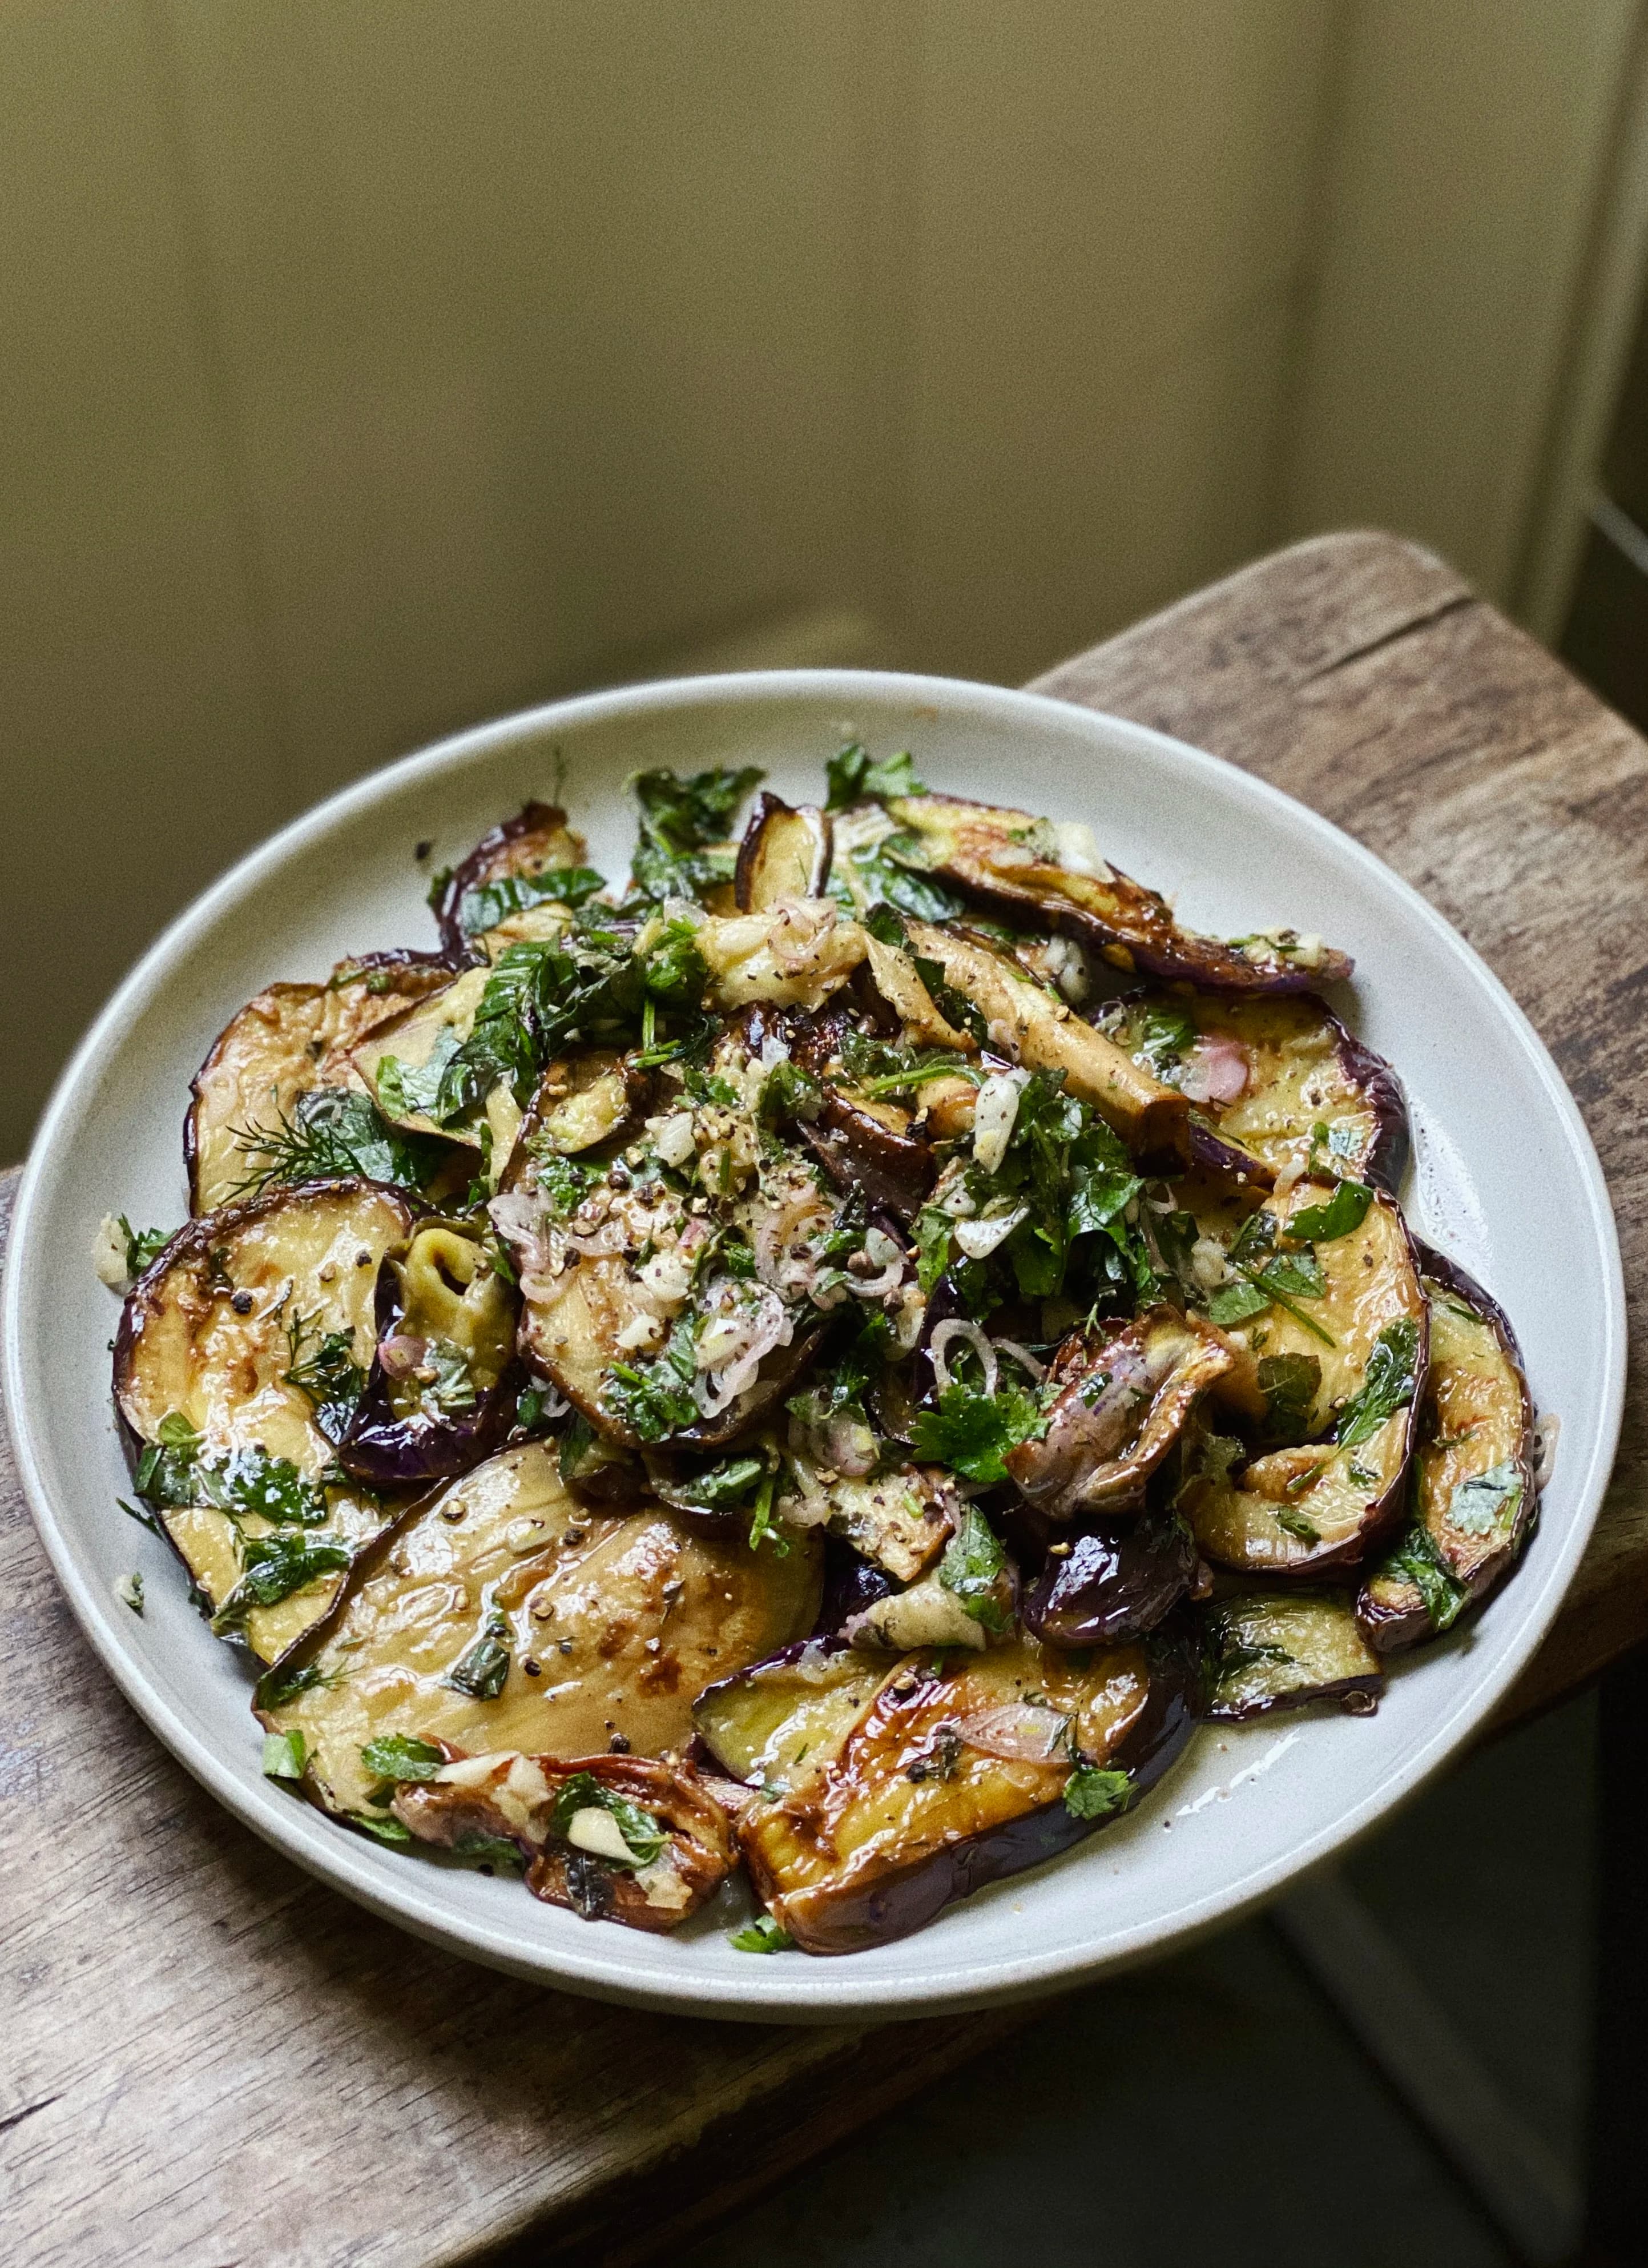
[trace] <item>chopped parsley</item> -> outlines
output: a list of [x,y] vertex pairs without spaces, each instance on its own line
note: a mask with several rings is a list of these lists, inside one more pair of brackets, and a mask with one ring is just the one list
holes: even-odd
[[1349,1178],[1338,1181],[1329,1199],[1324,1204],[1307,1206],[1292,1214],[1285,1227],[1289,1238],[1299,1241],[1322,1242],[1334,1241],[1355,1231],[1360,1226],[1372,1203],[1374,1192],[1370,1186]]
[[306,1764],[307,1750],[305,1737],[300,1729],[294,1728],[283,1733],[270,1733],[264,1737],[261,1750],[261,1768],[265,1777],[289,1781],[301,1780]]
[[284,1382],[298,1388],[311,1400],[317,1427],[335,1444],[344,1439],[365,1386],[365,1373],[353,1360],[354,1333],[347,1329],[323,1332],[317,1319],[294,1309],[287,1320],[286,1333],[291,1366],[284,1374]]
[[655,1359],[640,1365],[614,1363],[602,1390],[601,1402],[610,1416],[647,1445],[686,1431],[699,1421],[700,1413],[694,1389],[697,1375],[696,1349],[699,1319],[694,1309],[687,1308],[675,1319],[664,1349]]
[[1006,1631],[1008,1618],[1000,1600],[1001,1580],[1007,1565],[1005,1553],[984,1514],[975,1506],[967,1505],[939,1563],[938,1581],[958,1599],[967,1616],[997,1636]]
[[172,1412],[159,1423],[157,1440],[143,1449],[137,1466],[135,1484],[137,1493],[156,1511],[202,1506],[220,1510],[234,1521],[248,1516],[258,1516],[276,1525],[320,1526],[327,1515],[322,1488],[306,1480],[289,1460],[271,1457],[258,1446],[235,1450],[222,1458],[206,1454],[202,1437],[180,1413]]
[[1088,1764],[1078,1764],[1066,1781],[1063,1798],[1067,1810],[1079,1819],[1099,1819],[1107,1817],[1126,1809],[1133,1793],[1133,1781],[1126,1771],[1106,1769]]
[[1385,1326],[1378,1335],[1369,1358],[1362,1386],[1343,1408],[1334,1438],[1342,1447],[1354,1447],[1368,1440],[1414,1397],[1420,1336],[1416,1320],[1403,1316]]
[[353,1555],[348,1544],[278,1529],[266,1535],[243,1538],[239,1548],[243,1574],[212,1616],[212,1629],[218,1635],[242,1631],[252,1610],[272,1606],[327,1575],[348,1570]]
[[771,1954],[792,1948],[795,1940],[769,1914],[761,1914],[739,1931],[729,1933],[728,1940],[734,1949],[753,1954]]
[[632,859],[633,897],[643,905],[674,897],[702,900],[710,889],[732,879],[735,854],[726,843],[737,810],[764,775],[754,766],[737,770],[710,769],[683,778],[664,768],[636,774],[628,784],[639,808],[639,837]]
[[936,1406],[916,1415],[911,1437],[915,1454],[919,1460],[942,1464],[967,1478],[984,1484],[1001,1483],[1008,1478],[1004,1458],[1011,1450],[1045,1430],[1039,1403],[1034,1395],[1019,1388],[1001,1384],[992,1396],[954,1378],[938,1395]]
[[866,799],[879,800],[925,794],[925,786],[915,775],[912,756],[907,750],[876,763],[861,744],[852,743],[842,748],[827,764],[828,809],[834,812]]
[[1399,1543],[1376,1571],[1375,1580],[1405,1580],[1417,1590],[1432,1628],[1439,1633],[1450,1627],[1468,1602],[1468,1594],[1450,1572],[1433,1538],[1422,1525],[1416,1523],[1408,1529]]
[[493,929],[513,916],[548,902],[578,907],[605,887],[605,878],[591,868],[574,866],[546,869],[532,874],[505,876],[472,887],[463,893],[458,907],[458,924],[465,937],[474,937]]
[[135,1230],[125,1214],[117,1217],[117,1225],[123,1239],[125,1266],[128,1277],[135,1280],[170,1242],[173,1232],[154,1228]]

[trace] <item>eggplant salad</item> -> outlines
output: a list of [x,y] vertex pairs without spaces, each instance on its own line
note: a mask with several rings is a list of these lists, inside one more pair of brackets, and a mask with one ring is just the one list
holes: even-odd
[[1515,1567],[1537,1513],[1536,1429],[1515,1335],[1492,1299],[1408,1227],[1396,1194],[1409,1145],[1402,1086],[1321,997],[1351,965],[1323,940],[1284,927],[1225,940],[1181,928],[1165,898],[1109,865],[1088,828],[928,792],[910,761],[850,746],[828,761],[825,800],[791,807],[747,769],[635,777],[639,834],[626,885],[609,885],[560,807],[531,802],[433,884],[438,946],[347,960],[321,982],[271,983],[217,1038],[193,1083],[183,1136],[191,1219],[173,1234],[105,1221],[97,1261],[125,1302],[114,1345],[114,1401],[134,1476],[128,1510],[173,1548],[210,1627],[249,1660],[266,1773],[379,1843],[521,1875],[540,1899],[646,1931],[677,1928],[742,1867],[763,1911],[732,1938],[742,1950],[842,1954],[902,1937],[980,1885],[1035,1865],[1142,1802],[1196,1726],[1316,1702],[1374,1710],[1390,1654],[1445,1632]]

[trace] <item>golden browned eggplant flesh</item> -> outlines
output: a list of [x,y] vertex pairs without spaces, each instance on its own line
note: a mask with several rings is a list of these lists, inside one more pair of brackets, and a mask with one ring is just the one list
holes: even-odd
[[311,972],[280,971],[205,1049],[185,1116],[189,1219],[173,1233],[106,1219],[96,1265],[123,1298],[113,1378],[136,1517],[172,1544],[210,1630],[247,1660],[266,1772],[383,1846],[520,1875],[533,1896],[585,1918],[657,1932],[756,1896],[737,1948],[839,1955],[906,1935],[991,1881],[1045,1863],[1145,1800],[1203,1719],[1229,1722],[1304,1704],[1374,1710],[1393,1655],[1446,1631],[1512,1572],[1535,1523],[1540,1474],[1534,1410],[1511,1322],[1478,1285],[1411,1235],[1401,1204],[1409,1122],[1398,1073],[1355,1035],[1345,954],[1284,922],[1232,940],[1185,930],[1164,896],[1112,865],[1093,828],[930,792],[908,755],[849,746],[828,761],[814,803],[782,801],[751,768],[636,774],[636,840],[627,879],[603,877],[559,804],[529,802],[435,876],[436,940]]

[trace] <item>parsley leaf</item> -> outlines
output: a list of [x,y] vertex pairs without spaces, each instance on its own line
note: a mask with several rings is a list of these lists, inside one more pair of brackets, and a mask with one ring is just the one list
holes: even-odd
[[274,1605],[327,1574],[348,1569],[353,1556],[348,1545],[279,1529],[270,1534],[245,1539],[241,1547],[242,1575],[212,1617],[211,1628],[217,1634],[243,1630],[251,1610]]
[[1100,1819],[1126,1809],[1133,1793],[1133,1782],[1127,1771],[1079,1764],[1071,1772],[1065,1786],[1063,1800],[1067,1809],[1078,1819]]
[[1464,1534],[1478,1537],[1511,1529],[1522,1499],[1524,1481],[1515,1461],[1508,1460],[1460,1483],[1453,1491],[1446,1517],[1448,1525]]
[[696,1378],[697,1316],[689,1307],[676,1318],[664,1349],[655,1359],[641,1365],[614,1364],[601,1392],[602,1403],[612,1418],[649,1445],[690,1428],[701,1416],[693,1389]]
[[883,800],[891,798],[925,794],[925,785],[915,776],[911,754],[903,751],[879,762],[872,762],[866,748],[855,742],[843,747],[827,763],[828,809],[833,812],[865,799]]
[[1377,1569],[1375,1578],[1406,1580],[1418,1590],[1432,1628],[1439,1633],[1450,1627],[1468,1602],[1468,1594],[1449,1572],[1431,1535],[1416,1522],[1407,1530],[1397,1547]]
[[639,901],[656,902],[673,896],[701,900],[710,888],[731,879],[735,853],[722,848],[739,806],[764,776],[759,768],[712,769],[682,778],[666,768],[634,775],[629,784],[639,807],[639,837],[632,860],[633,893]]
[[1417,1322],[1409,1317],[1401,1317],[1381,1329],[1372,1349],[1362,1387],[1343,1407],[1334,1439],[1342,1446],[1353,1447],[1367,1440],[1413,1399],[1418,1356],[1419,1336]]
[[134,1281],[170,1242],[172,1232],[153,1228],[135,1231],[125,1214],[117,1215],[117,1223],[124,1241],[126,1272]]
[[935,1408],[920,1411],[914,1420],[911,1439],[917,1459],[943,1465],[967,1478],[987,1484],[1004,1482],[1008,1477],[1004,1458],[1008,1452],[1037,1433],[1042,1421],[1034,1396],[1015,1387],[999,1386],[994,1397],[954,1379],[939,1395]]
[[354,1333],[347,1329],[322,1333],[316,1319],[294,1310],[285,1326],[291,1366],[283,1380],[306,1395],[313,1405],[316,1425],[334,1445],[344,1439],[365,1386],[365,1373],[353,1360]]
[[967,1504],[937,1569],[939,1583],[959,1599],[967,1616],[998,1636],[1006,1631],[1007,1617],[998,1595],[1000,1581],[1006,1566],[1006,1554],[983,1513],[975,1506]]
[[792,1948],[794,1939],[769,1914],[761,1914],[740,1930],[729,1933],[729,1941],[734,1949],[750,1953],[769,1954]]
[[306,1762],[306,1741],[302,1730],[294,1728],[286,1732],[268,1734],[262,1742],[261,1767],[264,1775],[272,1778],[296,1781],[302,1778]]

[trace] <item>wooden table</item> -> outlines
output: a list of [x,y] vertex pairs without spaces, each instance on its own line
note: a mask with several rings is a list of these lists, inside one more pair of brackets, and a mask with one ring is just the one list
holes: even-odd
[[[58,1596],[0,1439],[0,2226],[8,2262],[79,2268],[432,2268],[437,2262],[650,2259],[1026,2019],[1027,2009],[902,2026],[893,2051],[870,2029],[733,2026],[617,2011],[504,1979],[409,1940],[292,1868],[207,1799],[125,1707]],[[1586,1113],[1615,1197],[1634,1318],[1648,1287],[1648,1136],[1638,1077],[1648,980],[1648,746],[1430,555],[1382,535],[1319,539],[1260,563],[1053,672],[1036,688],[1164,727],[1264,776],[1340,822],[1422,889],[1478,948],[1532,1014]],[[1511,1723],[1575,1690],[1648,1633],[1647,1393],[1634,1366],[1619,1467],[1594,1541],[1557,1626],[1503,1715]]]

